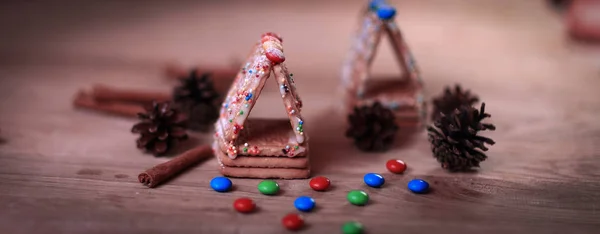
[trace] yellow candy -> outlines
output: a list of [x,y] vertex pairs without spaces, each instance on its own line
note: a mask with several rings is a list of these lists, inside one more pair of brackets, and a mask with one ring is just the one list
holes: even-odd
[[283,53],[283,49],[282,44],[278,41],[273,40],[264,41],[262,45],[263,49],[267,50],[271,48],[282,51]]

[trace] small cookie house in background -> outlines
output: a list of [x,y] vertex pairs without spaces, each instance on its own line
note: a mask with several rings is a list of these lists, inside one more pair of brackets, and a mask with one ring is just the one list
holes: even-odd
[[[308,155],[308,138],[304,131],[304,123],[301,113],[302,103],[296,90],[293,77],[288,71],[284,63],[285,57],[283,53],[282,40],[279,35],[272,33],[265,33],[255,45],[232,85],[222,105],[219,118],[215,124],[215,139],[213,145],[221,173],[226,176],[253,178],[272,178],[291,179],[308,178],[310,174]],[[288,119],[257,119],[248,117],[266,82],[272,73],[279,88],[284,106],[287,112]]]
[[[423,91],[423,84],[415,61],[405,42],[399,29],[394,20],[396,9],[382,1],[373,0],[361,15],[361,22],[352,43],[352,47],[344,63],[342,71],[342,93],[344,101],[344,110],[349,113],[357,106],[369,105],[377,101],[394,112],[398,126],[423,126],[427,114]],[[387,36],[390,40],[395,55],[399,65],[404,72],[404,76],[394,80],[379,80],[371,79],[370,68],[378,46],[382,36]]]

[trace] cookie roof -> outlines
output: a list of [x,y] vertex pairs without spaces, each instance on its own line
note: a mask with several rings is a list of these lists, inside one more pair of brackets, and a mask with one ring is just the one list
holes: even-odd
[[285,57],[283,51],[282,40],[280,36],[274,33],[265,33],[255,45],[239,72],[226,97],[221,107],[220,116],[216,124],[216,133],[217,137],[221,137],[227,142],[234,143],[242,129],[266,82],[272,73],[279,88],[282,100],[292,127],[295,133],[297,143],[301,144],[305,141],[303,126],[304,123],[300,113],[302,103],[295,87],[293,74],[289,73],[284,63]]
[[[394,21],[394,17],[396,13],[395,8],[389,5],[383,0],[372,0],[361,18],[359,29],[354,37],[352,48],[347,56],[342,69],[342,83],[345,89],[347,89],[354,98],[361,99],[364,95],[366,82],[370,77],[369,71],[378,46],[382,36],[387,36],[392,45],[392,49],[398,61],[398,65],[408,74],[408,77],[418,85],[422,86],[422,83],[419,70],[413,57],[398,27]],[[362,69],[356,69],[357,66]]]

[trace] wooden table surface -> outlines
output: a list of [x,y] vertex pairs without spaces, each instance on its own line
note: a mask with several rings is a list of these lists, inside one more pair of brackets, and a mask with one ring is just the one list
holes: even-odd
[[[576,43],[566,38],[560,16],[547,8],[544,1],[502,0],[455,0],[397,1],[398,21],[422,69],[428,98],[440,93],[444,86],[459,83],[477,93],[486,104],[498,131],[486,134],[496,141],[477,173],[449,173],[443,170],[431,155],[425,132],[403,134],[394,150],[381,154],[360,153],[344,136],[344,117],[334,111],[339,102],[333,92],[338,84],[341,65],[362,1],[216,1],[168,3],[164,1],[58,1],[53,3],[9,1],[0,4],[0,172],[0,228],[3,233],[286,233],[279,221],[286,213],[294,211],[293,200],[300,195],[310,195],[318,202],[316,211],[306,214],[307,227],[300,233],[338,233],[343,222],[353,220],[362,222],[370,233],[598,233],[600,221],[600,48]],[[294,74],[305,103],[306,130],[310,136],[313,175],[329,176],[334,187],[328,192],[311,191],[307,180],[279,181],[283,193],[272,197],[260,195],[256,189],[259,179],[234,179],[235,191],[217,194],[210,189],[208,180],[218,175],[216,159],[209,160],[157,189],[148,189],[137,182],[137,175],[144,170],[168,159],[145,155],[135,148],[135,136],[129,132],[134,120],[72,109],[71,99],[77,90],[101,83],[126,87],[168,91],[172,85],[162,75],[163,64],[172,60],[187,64],[228,64],[232,59],[244,56],[261,33],[268,30],[280,32],[284,37],[288,66]],[[251,115],[258,116],[285,116],[274,82],[270,82]],[[388,45],[384,43],[376,60],[375,71],[382,74],[395,74],[394,61]],[[254,198],[260,211],[250,215],[237,214],[232,208],[232,200],[243,196]],[[363,189],[371,195],[370,203],[364,207],[351,206],[344,197],[351,189]],[[433,191],[425,195],[413,195],[405,187],[412,178],[422,178],[430,182]],[[387,185],[379,189],[365,187],[361,177],[368,172],[383,173]],[[385,170],[385,161],[394,158],[405,160],[410,167],[404,175],[393,175]],[[193,144],[210,144],[210,135],[194,134]]]

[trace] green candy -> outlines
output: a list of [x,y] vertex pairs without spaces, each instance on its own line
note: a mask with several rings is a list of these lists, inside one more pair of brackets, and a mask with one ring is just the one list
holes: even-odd
[[279,185],[275,181],[271,180],[265,180],[261,182],[260,182],[257,187],[260,193],[267,195],[274,195],[278,193],[279,189]]
[[358,190],[352,190],[354,191],[350,191],[347,196],[347,199],[351,204],[359,206],[363,206],[364,205],[368,202],[369,198],[368,194],[366,192]]
[[361,234],[363,231],[363,225],[359,223],[354,221],[350,221],[343,224],[342,229],[342,233],[345,234]]

